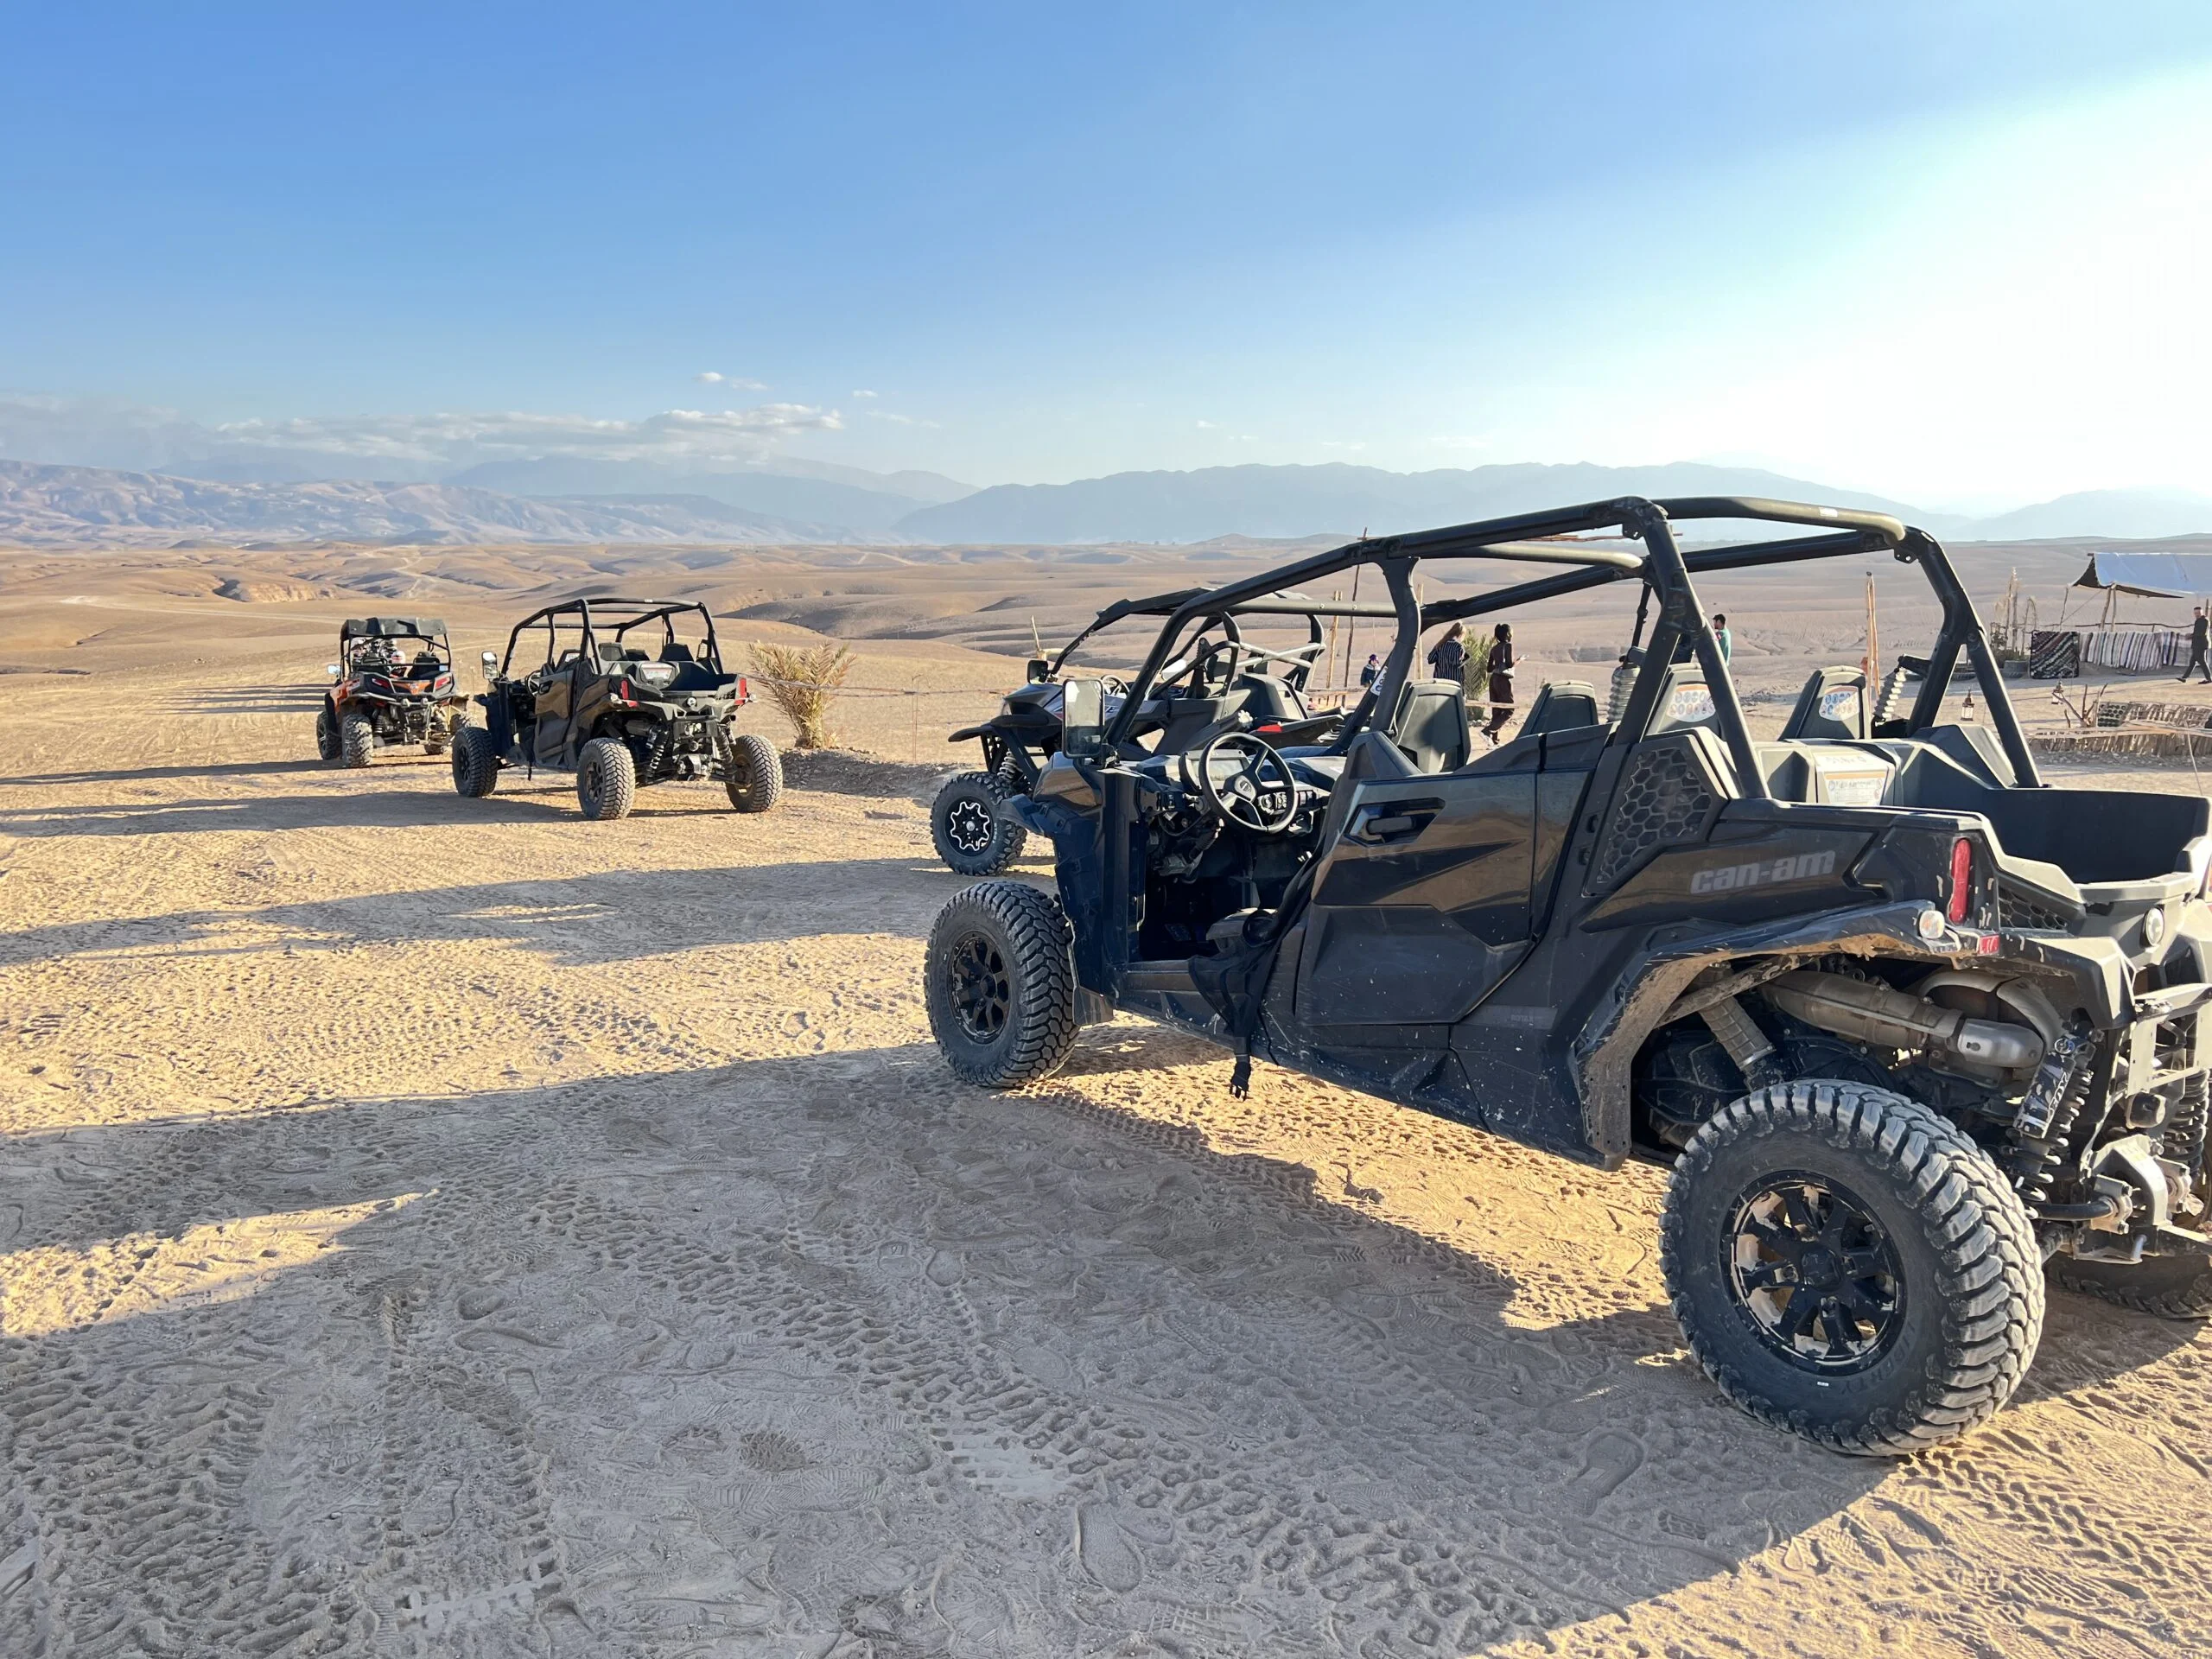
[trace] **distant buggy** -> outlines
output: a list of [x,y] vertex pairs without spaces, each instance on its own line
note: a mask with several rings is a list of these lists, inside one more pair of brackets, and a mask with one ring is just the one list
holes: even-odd
[[370,617],[342,621],[339,637],[339,659],[327,667],[333,683],[317,714],[316,739],[319,758],[355,767],[367,767],[377,747],[419,742],[428,754],[444,753],[467,702],[456,683],[446,625],[442,620],[414,617]]
[[513,628],[503,658],[486,652],[485,723],[461,728],[452,751],[456,791],[469,798],[489,795],[505,766],[574,772],[582,815],[590,819],[620,818],[630,813],[639,787],[671,781],[719,779],[737,812],[761,813],[775,804],[784,787],[779,756],[767,739],[731,730],[734,712],[751,700],[746,680],[723,667],[711,615],[703,605],[683,601],[596,597],[573,599],[535,613]]

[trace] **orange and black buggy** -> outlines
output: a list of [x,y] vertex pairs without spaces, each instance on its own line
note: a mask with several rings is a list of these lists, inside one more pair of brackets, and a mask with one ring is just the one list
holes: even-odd
[[418,742],[429,755],[446,752],[467,703],[457,686],[446,624],[440,619],[414,617],[368,617],[343,620],[339,634],[339,660],[327,666],[333,683],[317,715],[316,738],[319,757],[354,767],[366,767],[378,747]]

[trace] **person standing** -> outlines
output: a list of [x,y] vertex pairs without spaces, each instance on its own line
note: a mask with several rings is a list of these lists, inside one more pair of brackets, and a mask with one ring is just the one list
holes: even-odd
[[1359,672],[1358,683],[1363,690],[1371,686],[1379,676],[1381,669],[1378,653],[1370,653]]
[[2212,635],[2212,626],[2209,626],[2204,608],[2202,605],[2194,608],[2190,635],[2190,657],[2180,678],[2181,683],[2186,683],[2192,670],[2202,670],[2205,683],[2212,683],[2212,661],[2208,661],[2208,637]]
[[1484,729],[1484,736],[1494,744],[1514,709],[1513,678],[1515,662],[1510,624],[1501,622],[1496,626],[1487,659],[1489,702],[1491,706],[1491,721]]
[[1732,635],[1727,626],[1726,615],[1716,613],[1712,620],[1719,653],[1723,663],[1727,664],[1732,660]]
[[1463,628],[1460,623],[1453,622],[1428,653],[1427,659],[1438,678],[1451,680],[1461,684],[1464,691],[1466,664],[1466,649],[1462,642]]

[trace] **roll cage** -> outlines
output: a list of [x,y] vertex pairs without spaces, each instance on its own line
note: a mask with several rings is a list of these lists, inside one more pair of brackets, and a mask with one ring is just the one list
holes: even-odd
[[442,619],[418,617],[347,618],[341,622],[339,638],[340,664],[344,672],[353,673],[358,657],[371,645],[407,640],[419,641],[437,657],[442,669],[450,670],[453,658],[446,622]]
[[[1961,651],[1973,665],[1993,723],[2020,787],[2043,784],[1982,626],[1948,558],[1935,538],[1887,514],[1746,497],[1630,498],[1357,542],[1222,588],[1131,602],[1128,615],[1172,604],[1165,626],[1105,734],[1109,747],[1127,739],[1139,706],[1193,621],[1283,601],[1283,590],[1372,564],[1385,582],[1398,629],[1384,668],[1325,751],[1342,753],[1380,709],[1395,709],[1425,628],[1634,578],[1659,602],[1646,658],[1619,724],[1622,733],[1643,733],[1678,649],[1687,639],[1713,696],[1718,724],[1745,798],[1770,795],[1709,620],[1697,602],[1691,575],[1883,550],[1922,569],[1940,601],[1943,620],[1909,721],[1911,733],[1936,724]],[[1424,560],[1476,558],[1573,567],[1560,573],[1461,598],[1420,604],[1411,575]],[[1823,534],[1682,550],[1673,525],[1706,520],[1761,521],[1815,527]],[[1643,546],[1637,553],[1565,539],[1610,530]]]
[[1236,639],[1236,618],[1242,616],[1303,616],[1308,622],[1309,646],[1318,647],[1325,641],[1319,619],[1395,616],[1395,606],[1387,602],[1314,599],[1298,593],[1271,588],[1255,595],[1217,605],[1202,603],[1219,596],[1202,588],[1185,588],[1158,595],[1118,601],[1104,608],[1047,662],[1041,678],[1056,681],[1077,647],[1109,626],[1132,617],[1174,618],[1195,604],[1203,626],[1218,620]]
[[577,636],[576,654],[594,658],[602,636],[620,646],[630,631],[661,621],[671,641],[675,639],[674,618],[696,613],[704,626],[702,662],[718,674],[721,671],[718,642],[711,612],[700,602],[606,596],[571,600],[543,608],[519,621],[512,631],[498,673],[500,679],[510,678],[518,647],[525,632],[542,626],[546,630],[545,666],[555,665],[563,629],[575,628]]

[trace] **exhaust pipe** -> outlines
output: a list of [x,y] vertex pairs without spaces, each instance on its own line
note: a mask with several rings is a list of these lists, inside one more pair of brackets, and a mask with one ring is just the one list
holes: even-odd
[[2040,1034],[2026,1026],[1977,1019],[1888,986],[1831,973],[1800,970],[1782,975],[1764,986],[1764,994],[1786,1013],[1819,1029],[1854,1040],[1987,1070],[2011,1071],[2031,1069],[2041,1063],[2045,1047]]

